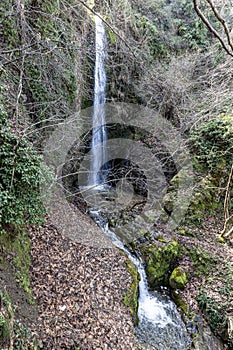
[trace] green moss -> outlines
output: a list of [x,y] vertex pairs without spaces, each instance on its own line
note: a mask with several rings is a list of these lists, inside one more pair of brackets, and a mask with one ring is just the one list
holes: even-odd
[[107,33],[109,40],[111,44],[115,44],[117,40],[116,34],[110,29],[107,27]]
[[184,301],[180,295],[175,291],[171,294],[171,296],[176,305],[178,309],[182,310],[182,311],[189,319],[191,316],[191,314],[189,308]]
[[184,228],[180,228],[179,230],[178,228],[178,234],[182,236],[193,237],[197,236],[195,235],[197,234],[195,234],[190,230],[185,228],[184,230]]
[[30,302],[33,303],[33,299],[32,292],[30,288],[30,240],[26,232],[21,230],[16,233],[16,232],[10,234],[9,232],[3,231],[0,232],[0,245],[5,247],[6,253],[12,256],[12,262],[15,269],[16,276],[18,280],[21,287],[28,293]]
[[127,260],[126,267],[132,278],[132,282],[129,290],[124,296],[124,303],[130,310],[133,316],[135,324],[138,324],[138,317],[137,313],[138,309],[138,304],[139,288],[139,284],[140,276],[134,264],[129,260]]
[[143,251],[144,257],[147,262],[146,275],[147,273],[148,282],[150,287],[153,288],[163,285],[167,286],[169,283],[169,278],[170,270],[175,260],[179,253],[179,246],[178,241],[174,240],[167,243],[162,246],[151,246],[148,248],[144,248]]
[[179,289],[184,288],[188,281],[187,278],[186,272],[181,269],[183,268],[179,267],[176,267],[173,271],[169,279],[169,285],[174,289]]
[[217,242],[223,244],[227,243],[226,242],[224,238],[220,235],[219,235],[217,239]]
[[158,236],[157,239],[159,242],[164,243],[166,242],[163,236]]

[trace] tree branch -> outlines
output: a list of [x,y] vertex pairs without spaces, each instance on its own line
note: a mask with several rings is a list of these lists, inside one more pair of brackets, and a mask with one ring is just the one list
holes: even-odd
[[[233,57],[233,52],[230,51],[226,45],[223,39],[217,31],[212,25],[207,18],[203,13],[198,6],[197,1],[198,0],[193,0],[194,8],[197,14],[203,22],[217,39],[218,39],[221,44],[223,48],[227,53],[229,55],[232,57]],[[225,23],[225,22],[218,13],[213,4],[210,0],[206,0],[210,5],[215,15],[215,16],[218,20],[223,26],[226,34],[227,36],[228,43],[233,51],[233,45],[230,38],[230,34],[227,26]]]
[[224,203],[224,212],[225,220],[223,229],[220,233],[220,236],[229,237],[233,231],[233,227],[226,233],[227,228],[228,224],[233,217],[233,215],[230,216],[229,211],[230,193],[232,177],[233,177],[233,163],[231,169],[228,179],[228,182],[227,182],[225,198]]
[[[80,3],[93,14],[96,16],[98,16],[106,25],[121,41],[125,43],[125,44],[132,53],[135,58],[137,58],[130,45],[113,27],[99,14],[85,3],[85,2],[81,0],[76,0]],[[75,10],[76,5],[71,6],[67,1],[64,1],[64,2]]]

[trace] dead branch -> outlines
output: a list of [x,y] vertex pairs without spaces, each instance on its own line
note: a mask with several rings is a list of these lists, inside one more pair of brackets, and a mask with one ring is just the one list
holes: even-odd
[[231,169],[231,170],[229,175],[227,184],[226,189],[224,204],[224,212],[225,220],[223,229],[220,233],[220,236],[224,236],[226,238],[230,236],[233,231],[233,225],[228,232],[227,231],[226,233],[228,224],[233,217],[233,215],[231,215],[230,216],[229,211],[230,195],[231,183],[233,175],[233,163]]

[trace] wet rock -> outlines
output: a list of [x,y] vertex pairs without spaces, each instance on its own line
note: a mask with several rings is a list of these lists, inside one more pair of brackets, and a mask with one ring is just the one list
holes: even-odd
[[152,245],[148,248],[145,248],[143,251],[144,258],[147,263],[146,273],[147,275],[149,285],[152,289],[161,286],[165,286],[169,285],[169,276],[171,267],[175,259],[178,255],[179,250],[179,246],[178,241],[174,240],[160,246]]
[[130,260],[127,260],[126,265],[126,267],[132,278],[132,282],[130,287],[127,293],[125,294],[124,299],[124,304],[129,307],[130,310],[135,324],[138,324],[138,304],[139,290],[139,286],[140,276],[138,272],[136,267],[134,265]]
[[212,333],[209,327],[205,322],[203,318],[199,315],[196,319],[197,334],[194,336],[193,345],[192,349],[199,350],[225,350],[229,349],[227,345],[223,344],[223,342]]

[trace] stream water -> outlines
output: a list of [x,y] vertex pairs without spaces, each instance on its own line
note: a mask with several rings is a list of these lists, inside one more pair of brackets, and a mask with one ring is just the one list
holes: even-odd
[[100,211],[90,211],[91,216],[99,226],[103,229],[105,234],[110,238],[114,245],[127,254],[128,257],[136,267],[140,275],[139,288],[138,313],[139,323],[135,330],[136,335],[139,341],[144,345],[150,345],[150,349],[161,350],[188,350],[190,346],[191,342],[190,336],[188,334],[180,315],[177,310],[176,305],[172,302],[170,298],[157,291],[149,291],[145,270],[142,261],[131,253],[123,244],[115,234],[108,228],[108,224],[102,219]]
[[[149,291],[145,270],[142,262],[128,251],[118,237],[108,227],[107,221],[102,219],[100,211],[96,210],[90,210],[90,214],[99,226],[103,229],[105,233],[117,247],[126,253],[129,258],[135,265],[140,275],[141,279],[139,283],[139,303],[138,312],[139,324],[136,328],[135,332],[139,340],[142,344],[150,345],[154,350],[186,350],[189,348],[190,340],[184,325],[174,303],[167,297],[162,295],[156,291]],[[88,182],[88,186],[92,192],[92,196],[98,198],[98,192],[107,190],[104,184],[104,175],[98,173],[104,163],[105,164],[107,150],[104,147],[107,137],[104,107],[105,99],[106,76],[104,62],[106,55],[106,39],[104,25],[100,18],[96,15],[95,19],[96,29],[96,51],[95,74],[95,95],[93,119],[92,154],[90,170],[90,176]],[[102,147],[96,147],[97,144],[102,144]]]

